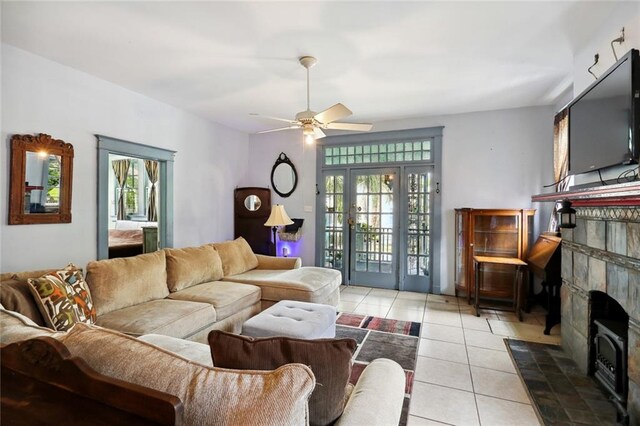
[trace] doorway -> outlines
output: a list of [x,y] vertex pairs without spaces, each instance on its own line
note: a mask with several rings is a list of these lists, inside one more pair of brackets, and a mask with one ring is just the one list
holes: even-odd
[[439,293],[439,233],[440,225],[439,202],[440,188],[439,171],[441,128],[328,138],[319,148],[318,161],[317,245],[316,260],[318,265],[341,270],[344,284],[411,291]]
[[[149,247],[159,248],[172,247],[173,243],[173,164],[175,152],[100,135],[96,135],[98,143],[98,174],[97,259],[104,259],[115,256],[110,251],[110,230],[113,226],[114,220],[120,221],[127,231],[134,225],[140,225],[141,237],[139,243],[136,235],[135,242],[125,241],[117,246],[123,256],[137,254],[139,244],[144,253],[145,241]],[[115,175],[123,178],[121,182],[114,183],[114,162],[120,164],[122,170]],[[132,179],[133,176],[145,176],[157,176],[149,178],[149,192],[144,189],[144,180]],[[157,195],[157,199],[145,198],[151,192]],[[127,252],[129,246],[135,246],[132,252]],[[151,230],[155,225],[155,233]],[[138,168],[136,173],[136,163]]]
[[350,171],[351,190],[347,193],[347,200],[349,207],[349,215],[347,220],[349,237],[348,251],[349,265],[348,277],[350,282],[357,283],[366,283],[370,286],[393,289],[396,282],[395,272],[398,264],[398,185],[398,170],[394,168],[378,168],[374,169],[356,169]]

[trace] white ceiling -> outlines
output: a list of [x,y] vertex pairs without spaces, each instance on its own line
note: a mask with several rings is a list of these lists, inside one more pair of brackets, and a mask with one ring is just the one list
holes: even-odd
[[536,105],[553,104],[572,81],[573,58],[616,6],[616,2],[566,1],[525,2],[450,2],[439,1],[324,2],[312,1],[278,2],[56,2],[2,2],[2,41],[247,133],[282,125],[248,116],[251,112],[289,118],[306,108],[305,72],[296,59],[304,54],[318,57],[318,63],[311,71],[311,110],[320,111],[340,101],[355,113],[347,121],[375,121]]

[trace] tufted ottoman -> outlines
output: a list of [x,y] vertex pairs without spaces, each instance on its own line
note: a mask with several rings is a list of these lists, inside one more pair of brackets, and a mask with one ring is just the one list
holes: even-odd
[[334,306],[304,302],[284,300],[279,302],[246,321],[242,328],[242,334],[247,336],[258,337],[282,336],[306,339],[335,338],[336,310]]

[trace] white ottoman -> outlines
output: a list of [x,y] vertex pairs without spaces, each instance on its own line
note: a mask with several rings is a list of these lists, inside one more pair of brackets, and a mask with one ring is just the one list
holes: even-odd
[[245,322],[242,328],[242,334],[247,336],[260,337],[282,336],[306,339],[335,338],[336,310],[334,306],[304,302],[283,300],[268,308]]

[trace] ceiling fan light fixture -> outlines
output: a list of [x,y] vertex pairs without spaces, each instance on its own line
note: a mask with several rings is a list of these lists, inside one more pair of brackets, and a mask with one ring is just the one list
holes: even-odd
[[313,144],[315,141],[315,137],[314,126],[311,124],[304,124],[303,127],[303,131],[304,139],[307,144]]
[[307,124],[303,125],[303,134],[306,136],[313,136],[314,134],[314,128],[312,124]]
[[305,142],[309,145],[310,145],[314,144],[315,140],[314,135],[312,134],[308,134],[303,138],[305,138]]

